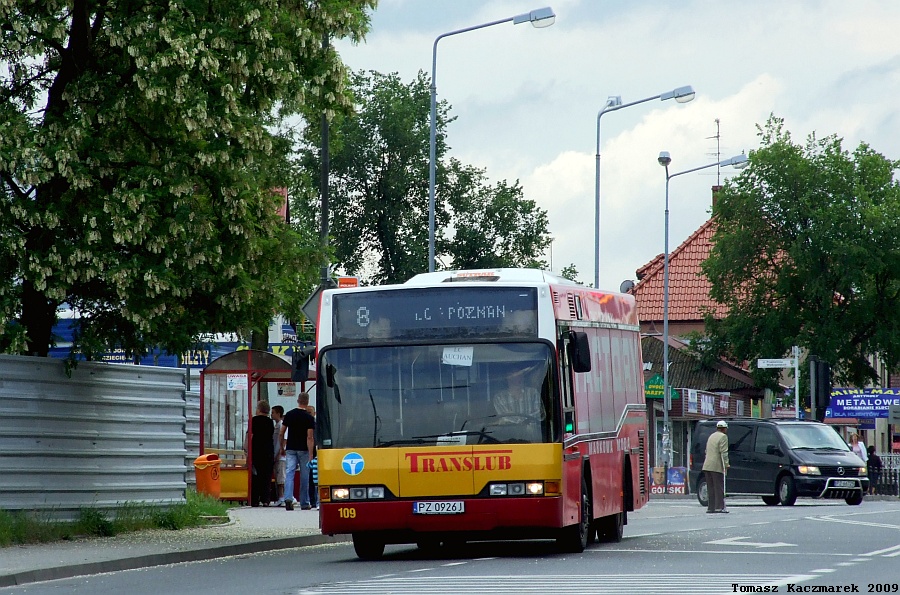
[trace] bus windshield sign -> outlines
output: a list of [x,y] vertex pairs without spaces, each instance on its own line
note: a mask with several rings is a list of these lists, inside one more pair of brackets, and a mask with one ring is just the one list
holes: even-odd
[[359,292],[333,295],[333,342],[386,342],[431,339],[532,338],[537,335],[537,297],[535,288],[485,287],[458,287]]

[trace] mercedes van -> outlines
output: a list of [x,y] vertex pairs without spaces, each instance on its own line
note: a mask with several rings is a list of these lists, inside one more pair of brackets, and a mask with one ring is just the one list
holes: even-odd
[[[850,505],[859,505],[868,489],[869,482],[865,463],[853,453],[835,430],[819,422],[780,419],[725,418],[728,424],[729,458],[730,467],[726,475],[726,496],[761,496],[766,505],[792,506],[799,497],[843,499]],[[692,436],[689,478],[691,487],[703,507],[708,505],[708,493],[703,468],[707,440],[716,427],[717,419],[699,421]]]

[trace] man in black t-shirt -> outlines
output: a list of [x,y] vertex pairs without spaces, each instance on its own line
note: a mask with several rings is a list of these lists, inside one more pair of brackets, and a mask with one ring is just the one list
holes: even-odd
[[306,467],[313,455],[314,447],[314,437],[315,419],[308,413],[309,395],[303,391],[298,397],[298,407],[286,413],[282,421],[281,436],[281,444],[282,454],[286,455],[285,500],[285,509],[292,512],[294,505],[294,494],[295,472],[300,469],[300,488],[299,492],[302,510],[307,510],[311,508],[309,496],[309,475]]

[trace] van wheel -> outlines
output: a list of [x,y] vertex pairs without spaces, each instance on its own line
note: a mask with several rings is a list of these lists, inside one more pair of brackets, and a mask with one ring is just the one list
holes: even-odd
[[862,502],[864,497],[862,491],[856,493],[852,496],[844,499],[848,505],[860,505]]
[[699,502],[702,506],[707,507],[709,503],[708,488],[705,478],[701,476],[698,480],[696,488],[697,490],[697,497]]
[[582,476],[581,499],[580,497],[581,511],[581,521],[573,525],[562,528],[557,539],[557,546],[561,551],[569,553],[582,553],[587,546],[588,540],[588,533],[591,527],[592,511],[592,504],[588,492],[586,480]]
[[385,544],[384,540],[364,533],[352,533],[352,539],[355,552],[360,560],[371,561],[380,559],[385,551]]
[[779,502],[779,498],[775,496],[763,496],[762,499],[764,503],[768,506],[774,506],[778,504]]
[[785,475],[780,478],[778,485],[778,499],[782,506],[792,506],[796,502],[797,496],[796,489],[793,478],[789,475]]

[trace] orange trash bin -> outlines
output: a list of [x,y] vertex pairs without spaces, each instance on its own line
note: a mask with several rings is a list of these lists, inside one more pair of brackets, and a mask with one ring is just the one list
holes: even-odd
[[195,459],[194,463],[196,483],[196,489],[198,493],[208,495],[219,499],[221,493],[220,478],[220,468],[221,462],[217,454],[213,454],[202,455]]

